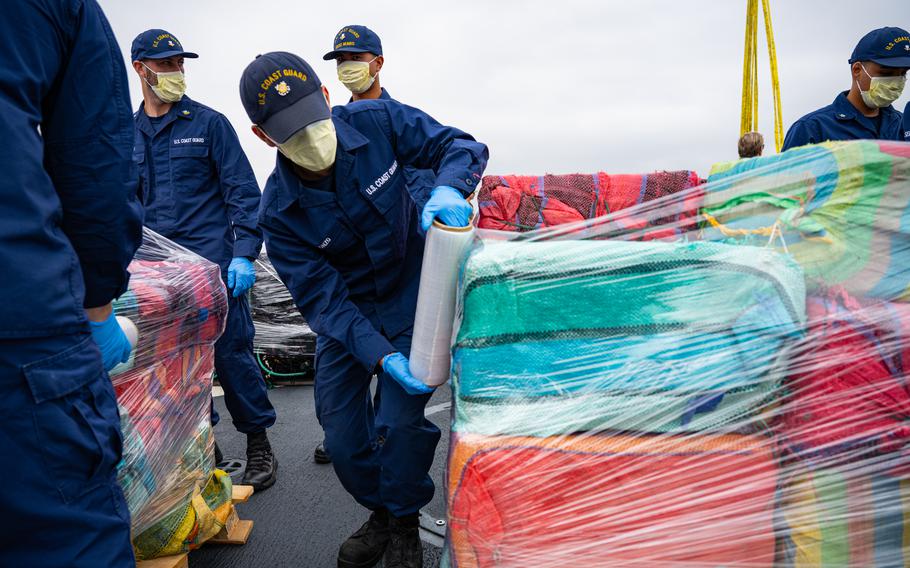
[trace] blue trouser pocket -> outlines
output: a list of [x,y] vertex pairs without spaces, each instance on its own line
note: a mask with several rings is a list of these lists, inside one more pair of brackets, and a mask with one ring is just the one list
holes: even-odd
[[112,483],[122,452],[122,440],[118,410],[112,384],[102,365],[100,355],[90,336],[83,341],[55,355],[24,365],[22,371],[35,404],[31,415],[44,464],[63,500],[68,503],[100,485]]

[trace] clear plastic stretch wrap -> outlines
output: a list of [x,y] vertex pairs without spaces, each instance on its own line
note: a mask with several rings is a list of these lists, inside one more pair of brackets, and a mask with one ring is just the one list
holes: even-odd
[[286,356],[303,355],[313,355],[315,351],[315,336],[297,308],[290,294],[278,275],[264,250],[255,263],[256,269],[256,281],[251,293],[251,308],[255,329],[254,345],[258,353],[279,353]]
[[119,475],[132,518],[133,545],[139,560],[190,550],[216,534],[226,521],[231,501],[231,480],[224,472],[214,469],[214,440],[211,426],[210,409],[215,342],[223,332],[227,314],[227,299],[219,267],[145,228],[143,243],[129,268],[131,277],[128,291],[114,303],[117,314],[132,321],[138,327],[138,342],[129,361],[111,371],[120,411],[124,443]]
[[[798,148],[782,154],[715,166],[708,181],[602,216],[560,225],[545,220],[538,231],[480,231],[464,266],[459,291],[452,371],[454,418],[447,473],[448,527],[445,564],[461,568],[594,566],[707,567],[910,566],[910,143],[855,141]],[[484,178],[489,192],[507,178]]]
[[429,386],[438,386],[448,381],[451,364],[451,346],[458,275],[461,263],[471,246],[475,230],[473,223],[463,227],[450,227],[436,221],[427,233],[414,326],[413,339],[409,356],[410,369],[414,376]]

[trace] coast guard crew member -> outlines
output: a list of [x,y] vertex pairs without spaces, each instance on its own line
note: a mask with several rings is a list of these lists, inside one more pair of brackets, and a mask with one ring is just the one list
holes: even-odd
[[[353,94],[349,102],[363,100],[394,100],[380,84],[379,74],[384,64],[384,59],[381,41],[377,34],[365,26],[352,25],[343,27],[335,36],[333,42],[333,50],[323,56],[324,60],[336,60],[338,80]],[[431,191],[435,185],[436,173],[429,169],[417,169],[406,165],[403,169],[408,190],[417,207],[416,210],[419,215],[430,196]],[[317,446],[314,453],[314,460],[318,463],[330,463],[331,459],[323,443]],[[377,390],[373,406],[378,406],[382,392]]]
[[[353,94],[349,102],[363,100],[394,100],[380,84],[379,74],[385,62],[380,39],[377,34],[365,26],[351,25],[341,29],[334,38],[332,50],[323,56],[323,60],[335,60],[338,79]],[[435,173],[431,170],[422,169],[406,166],[404,172],[408,190],[417,205],[417,211],[421,212],[430,197],[430,192],[435,186]]]
[[0,516],[0,566],[65,568],[134,567],[128,508],[115,472],[123,453],[116,397],[107,371],[128,358],[131,346],[114,318],[110,302],[126,290],[129,276],[126,269],[141,241],[141,210],[136,198],[137,171],[130,158],[133,142],[126,73],[113,32],[95,0],[20,0],[4,3],[0,31],[5,43],[0,58],[0,258],[3,274],[0,286],[5,300],[0,316]]
[[[196,54],[185,51],[176,37],[162,29],[151,29],[140,34],[132,43],[132,64],[140,79],[144,99],[135,115],[135,145],[133,158],[138,163],[141,177],[140,195],[145,208],[145,224],[153,230],[220,266],[229,297],[229,311],[225,331],[215,344],[215,370],[224,391],[225,403],[237,430],[247,435],[247,465],[242,481],[260,491],[275,484],[278,463],[272,452],[265,430],[274,424],[276,416],[253,353],[254,329],[246,293],[256,280],[252,262],[258,255],[262,245],[261,232],[257,226],[260,192],[251,167],[228,120],[220,113],[185,96],[184,58],[197,58]],[[217,424],[219,417],[213,406],[212,423]],[[216,462],[221,459],[216,444]]]
[[900,28],[886,27],[871,31],[858,42],[849,60],[852,82],[850,90],[840,93],[832,104],[804,116],[795,122],[788,131],[782,149],[786,150],[794,147],[832,140],[870,139],[903,140],[903,130],[901,126],[901,113],[890,105],[901,96],[910,63],[910,33]]
[[[259,219],[271,260],[304,317],[317,334],[315,404],[336,473],[347,491],[372,513],[368,521],[339,548],[338,567],[372,567],[383,558],[386,568],[422,567],[422,550],[418,533],[418,510],[431,500],[435,487],[428,473],[440,435],[439,429],[424,417],[424,408],[433,391],[410,374],[408,361],[424,245],[402,170],[405,165],[436,171],[436,186],[422,212],[421,222],[426,229],[435,218],[454,227],[468,224],[472,209],[465,199],[477,188],[488,158],[487,147],[460,130],[442,125],[420,110],[392,101],[358,101],[329,110],[327,91],[306,61],[291,53],[273,52],[257,57],[244,71],[240,86],[241,98],[258,137],[279,149],[276,166],[264,190]],[[372,375],[378,374],[382,392],[381,405],[374,414],[369,388]]]

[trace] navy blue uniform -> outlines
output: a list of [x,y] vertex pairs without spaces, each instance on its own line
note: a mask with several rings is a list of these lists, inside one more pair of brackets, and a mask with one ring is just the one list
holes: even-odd
[[863,139],[904,140],[901,124],[901,113],[890,106],[880,109],[879,118],[869,118],[860,113],[847,98],[847,91],[839,94],[832,104],[805,115],[794,123],[787,132],[782,150],[800,146],[828,141]]
[[[251,167],[240,146],[236,133],[223,115],[185,96],[160,119],[149,119],[142,105],[135,115],[135,145],[133,157],[139,167],[141,178],[140,196],[145,207],[145,224],[153,230],[220,266],[223,280],[227,282],[227,269],[233,257],[257,258],[263,240],[256,219],[260,201],[260,193]],[[246,295],[234,299],[229,292],[229,313],[225,331],[215,346],[215,365],[218,378],[224,389],[226,405],[238,430],[244,433],[261,432],[275,423],[275,412],[268,399],[266,387],[253,355],[254,328]],[[213,408],[212,424],[218,423],[218,416]]]
[[115,476],[122,446],[116,400],[97,345],[93,342],[84,308],[104,306],[127,289],[127,267],[141,240],[141,211],[135,196],[137,173],[130,157],[133,136],[125,72],[119,47],[102,12],[94,0],[20,0],[4,3],[0,29],[5,44],[0,59],[0,246],[3,306],[0,315],[0,459],[3,472],[0,500],[4,528],[0,533],[0,566],[83,567],[134,567],[128,508]]
[[[432,169],[419,169],[409,166],[404,166],[404,173],[408,191],[415,203],[418,219],[424,207],[429,199],[431,192],[436,186],[435,182],[436,176]],[[388,93],[385,88],[381,88],[380,100],[395,100]],[[353,98],[349,102],[353,102]]]
[[909,142],[910,142],[910,103],[909,101],[905,108],[903,114],[903,123],[902,127],[903,133],[903,140]]
[[345,488],[364,506],[374,510],[385,506],[395,517],[414,513],[431,500],[434,488],[428,473],[441,432],[424,417],[424,408],[431,395],[410,396],[385,372],[379,376],[382,404],[375,416],[369,393],[370,379],[384,356],[397,351],[409,355],[424,244],[418,227],[415,203],[409,195],[403,166],[435,171],[435,185],[449,185],[468,196],[476,189],[487,161],[487,148],[462,131],[443,126],[421,111],[393,101],[357,101],[332,110],[338,143],[332,183],[325,187],[303,182],[294,172],[293,165],[281,155],[264,191],[260,220],[269,256],[300,310],[318,336],[316,362],[316,406],[336,472]]

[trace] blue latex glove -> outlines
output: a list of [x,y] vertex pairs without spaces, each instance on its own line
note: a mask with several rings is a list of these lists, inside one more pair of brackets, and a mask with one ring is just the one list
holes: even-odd
[[464,227],[468,225],[472,212],[472,207],[459,191],[449,186],[438,186],[432,190],[431,195],[422,212],[421,223],[424,232],[428,231],[434,219],[438,219],[443,223],[451,227]]
[[384,358],[382,362],[383,371],[392,376],[402,387],[409,395],[418,395],[431,393],[434,389],[428,386],[412,375],[409,369],[409,361],[402,353],[392,353]]
[[255,269],[253,263],[245,257],[234,257],[228,268],[228,277],[227,288],[233,290],[232,296],[236,298],[244,294],[251,289],[255,282],[256,278]]
[[132,348],[128,339],[117,321],[113,311],[108,318],[101,322],[90,321],[91,334],[101,352],[105,370],[109,371],[121,363],[128,361]]

